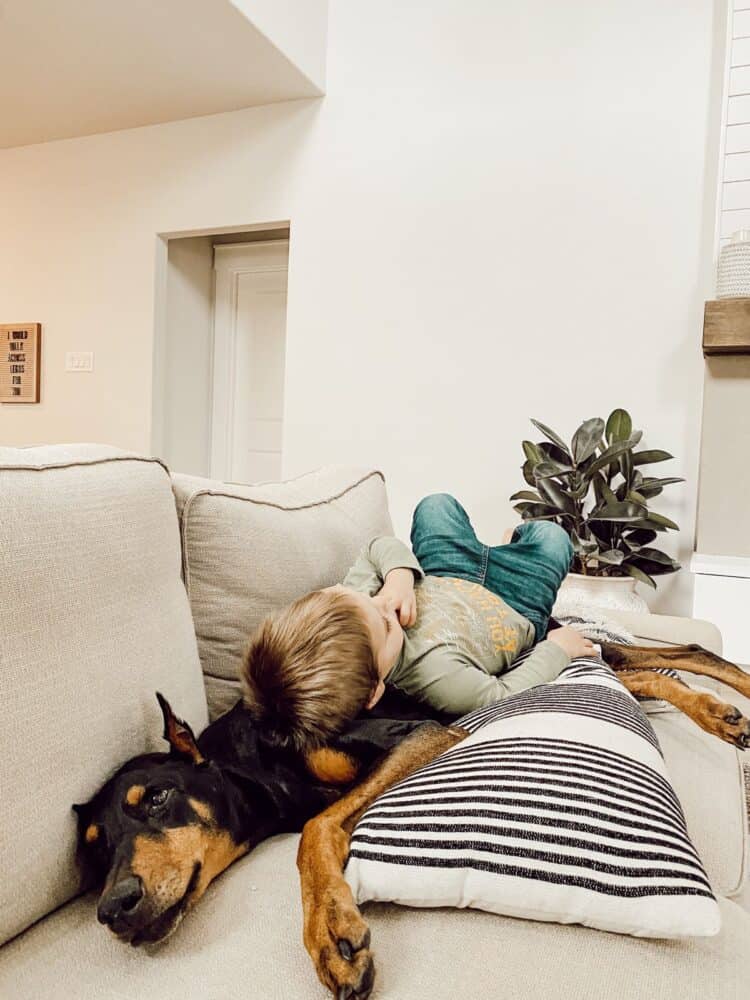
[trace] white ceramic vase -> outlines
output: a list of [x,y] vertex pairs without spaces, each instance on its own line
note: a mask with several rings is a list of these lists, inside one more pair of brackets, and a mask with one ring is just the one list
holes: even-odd
[[561,585],[552,613],[554,617],[565,615],[576,615],[586,618],[586,613],[596,609],[603,611],[610,609],[634,612],[648,612],[649,608],[645,601],[636,590],[636,580],[631,577],[609,577],[569,573]]

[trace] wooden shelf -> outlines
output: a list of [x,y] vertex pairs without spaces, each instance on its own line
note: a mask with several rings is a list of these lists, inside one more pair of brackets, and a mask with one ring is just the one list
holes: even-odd
[[705,356],[733,354],[742,355],[750,354],[750,297],[705,301],[703,340],[703,352]]

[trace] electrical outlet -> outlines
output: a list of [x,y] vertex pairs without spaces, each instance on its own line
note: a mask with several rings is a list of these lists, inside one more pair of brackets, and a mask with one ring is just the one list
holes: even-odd
[[65,370],[69,372],[92,372],[94,356],[93,352],[66,352],[66,359]]

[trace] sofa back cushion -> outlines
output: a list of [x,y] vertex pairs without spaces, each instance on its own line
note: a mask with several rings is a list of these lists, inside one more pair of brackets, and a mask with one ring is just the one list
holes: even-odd
[[70,805],[89,799],[109,774],[127,758],[144,751],[165,749],[155,690],[162,690],[178,713],[200,730],[206,723],[206,703],[189,606],[180,574],[179,534],[168,473],[160,463],[101,446],[86,445],[19,449],[0,448],[0,551],[3,560],[0,575],[0,693],[3,712],[0,741],[0,941],[6,940],[77,893],[79,880],[75,862],[75,817]]
[[174,474],[173,485],[181,521],[185,582],[190,599],[204,674],[211,719],[228,709],[240,695],[238,676],[242,655],[249,636],[265,616],[276,612],[305,593],[341,581],[364,544],[378,534],[392,534],[383,477],[378,471],[346,467],[325,467],[287,482],[242,486]]

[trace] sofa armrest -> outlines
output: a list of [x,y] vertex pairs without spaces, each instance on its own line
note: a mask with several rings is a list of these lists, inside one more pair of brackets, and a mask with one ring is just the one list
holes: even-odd
[[720,631],[713,623],[703,620],[656,614],[621,611],[607,608],[606,617],[622,624],[644,645],[671,645],[697,643],[720,656],[722,652],[722,637]]

